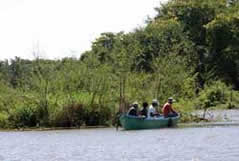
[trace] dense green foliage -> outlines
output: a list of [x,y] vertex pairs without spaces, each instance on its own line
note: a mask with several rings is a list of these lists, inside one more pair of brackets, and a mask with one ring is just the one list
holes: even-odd
[[136,29],[130,33],[104,33],[92,43],[92,50],[84,52],[80,59],[72,58],[67,58],[60,60],[48,60],[36,58],[35,60],[24,60],[17,57],[12,61],[0,61],[0,127],[4,128],[9,127],[60,126],[65,127],[87,125],[110,125],[117,111],[125,111],[128,105],[133,101],[150,101],[154,98],[158,99],[162,105],[170,95],[178,100],[174,107],[183,114],[182,121],[188,121],[186,113],[199,108],[204,109],[215,106],[222,106],[226,108],[238,107],[239,103],[238,91],[239,83],[239,2],[235,0],[171,0],[155,9],[158,13],[156,17],[148,20],[145,27]]

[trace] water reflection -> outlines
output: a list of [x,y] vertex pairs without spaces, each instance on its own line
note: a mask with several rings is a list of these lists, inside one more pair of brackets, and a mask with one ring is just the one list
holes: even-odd
[[160,129],[156,130],[124,131],[117,131],[114,129],[101,129],[79,130],[71,130],[32,132],[0,132],[0,140],[1,144],[0,149],[0,160],[3,161],[82,161],[92,161],[96,160],[105,161],[153,161],[157,160],[166,161],[218,161],[223,160],[238,161],[239,155],[239,150],[238,127],[231,126],[227,127],[193,128]]

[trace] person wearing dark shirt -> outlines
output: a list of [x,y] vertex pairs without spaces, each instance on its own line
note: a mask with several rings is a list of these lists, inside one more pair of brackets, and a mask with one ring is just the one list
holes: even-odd
[[138,114],[137,113],[138,107],[138,103],[136,102],[135,101],[130,109],[129,108],[128,115],[133,116],[137,116]]
[[147,117],[148,109],[147,110],[148,106],[148,104],[149,103],[145,102],[143,104],[143,109],[140,111],[141,115]]

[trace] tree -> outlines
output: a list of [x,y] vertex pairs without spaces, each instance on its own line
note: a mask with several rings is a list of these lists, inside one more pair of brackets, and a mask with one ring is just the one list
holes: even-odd
[[239,65],[238,63],[239,61],[239,50],[238,46],[239,40],[239,30],[238,32],[239,24],[239,15],[238,13],[239,5],[235,5],[226,10],[225,11],[225,12],[218,15],[217,16],[213,21],[206,25],[208,36],[207,35],[208,42],[210,45],[209,51],[210,51],[209,63],[211,64],[211,67],[215,67],[216,71],[216,74],[222,78],[222,80],[226,81],[227,83],[234,84],[237,89],[239,88],[239,78],[238,80],[239,75],[239,71],[237,70]]

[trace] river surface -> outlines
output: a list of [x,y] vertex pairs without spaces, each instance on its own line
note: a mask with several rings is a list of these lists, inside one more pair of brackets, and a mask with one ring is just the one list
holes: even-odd
[[5,132],[0,132],[0,161],[239,161],[239,126],[222,126],[214,127],[186,128],[169,128],[152,130],[125,131],[121,130],[117,131],[113,128],[80,130],[67,130],[45,131]]

